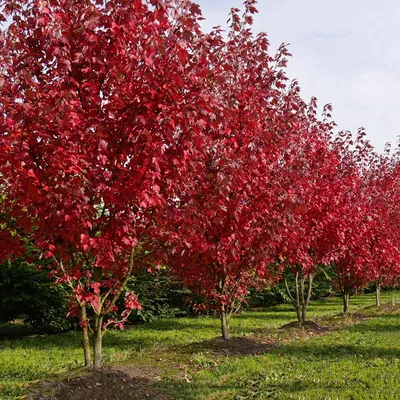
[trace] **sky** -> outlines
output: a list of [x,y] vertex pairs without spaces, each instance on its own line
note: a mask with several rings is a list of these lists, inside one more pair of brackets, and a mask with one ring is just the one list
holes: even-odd
[[[305,100],[313,96],[317,97],[320,105],[331,103],[333,107],[333,117],[337,124],[339,130],[349,130],[356,132],[359,127],[364,127],[371,142],[378,151],[382,151],[386,142],[390,142],[396,147],[400,128],[400,0],[337,0],[333,1],[309,0],[259,0],[257,7],[260,13],[255,16],[254,32],[267,32],[274,53],[281,42],[290,43],[289,49],[293,56],[289,61],[288,74],[290,78],[298,80]],[[206,19],[202,25],[207,31],[216,25],[225,26],[230,7],[242,7],[242,0],[197,0]]]

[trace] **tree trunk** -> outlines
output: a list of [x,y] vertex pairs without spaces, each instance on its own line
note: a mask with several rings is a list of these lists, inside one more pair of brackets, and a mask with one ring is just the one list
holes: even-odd
[[221,324],[222,338],[225,340],[229,340],[230,338],[230,314],[231,313],[227,312],[226,307],[224,304],[221,309]]
[[297,319],[300,326],[301,328],[302,324],[302,315],[300,307],[297,307],[297,304],[295,307],[296,311]]
[[393,293],[392,298],[391,302],[393,308],[394,307],[396,303],[395,300],[395,296]]
[[346,318],[348,316],[349,308],[349,297],[350,297],[349,293],[344,293],[343,296],[343,314]]
[[301,316],[303,325],[306,321],[306,319],[308,308],[310,301],[311,297],[312,285],[314,275],[313,274],[309,274],[308,278],[308,282],[307,295],[305,292],[305,279],[306,278],[302,277],[302,286],[301,284],[302,290],[302,314]]
[[89,336],[88,321],[87,317],[86,308],[85,306],[81,306],[80,309],[80,320],[82,331],[83,339],[84,357],[85,367],[90,367],[91,365],[91,353]]
[[102,338],[103,334],[102,330],[103,316],[97,316],[95,322],[94,343],[94,369],[97,370],[101,369],[102,365]]
[[306,286],[306,278],[304,278],[303,274],[297,271],[295,277],[295,297],[291,294],[288,283],[285,277],[285,284],[287,293],[296,311],[297,318],[300,328],[306,322],[307,312],[311,297],[312,285],[314,274],[309,274],[308,279],[307,293],[305,288]]
[[[93,339],[94,357],[94,361],[93,365],[95,370],[101,369],[102,365],[102,338],[103,334],[102,329],[102,325],[104,316],[101,313],[101,295],[99,291],[98,296],[98,301],[99,307],[96,313],[95,322],[95,327]],[[94,281],[100,284],[101,282],[103,272],[101,268],[94,268]]]
[[296,312],[298,320],[300,327],[302,326],[301,303],[300,305],[300,296],[299,281],[298,283],[299,277],[299,273],[297,270],[295,277],[295,283],[296,295],[295,304]]
[[381,285],[379,281],[377,281],[376,284],[376,306],[379,307],[380,307],[381,304],[380,299],[381,289]]

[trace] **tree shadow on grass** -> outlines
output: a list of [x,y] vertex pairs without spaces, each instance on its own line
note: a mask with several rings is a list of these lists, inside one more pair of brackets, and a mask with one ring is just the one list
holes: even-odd
[[219,337],[182,346],[176,348],[180,353],[191,354],[202,352],[210,353],[218,356],[246,356],[263,354],[276,348],[276,345],[272,342],[263,341],[248,337],[233,337],[226,341]]
[[245,314],[233,316],[233,320],[237,321],[256,320],[261,320],[265,321],[274,320],[280,320],[284,321],[289,319],[296,315],[294,310],[290,310],[290,312],[284,312],[278,311],[271,313],[273,312],[254,311],[246,312]]
[[279,351],[283,356],[288,357],[292,356],[307,359],[333,359],[337,360],[358,357],[363,359],[374,358],[400,358],[400,349],[393,347],[382,347],[354,344],[342,344],[312,343],[312,346],[306,343],[302,345],[292,342],[280,348]]
[[[207,322],[199,319],[198,324],[194,323],[189,325],[173,320],[165,320],[161,321],[157,321],[143,325],[133,325],[126,328],[125,332],[121,335],[119,330],[111,330],[104,336],[103,347],[115,347],[132,346],[138,349],[153,347],[160,332],[176,331],[180,332],[191,329],[217,331],[219,327],[214,321]],[[82,340],[81,331],[71,331],[58,334],[38,334],[23,336],[12,336],[12,338],[0,338],[0,347],[9,348],[33,349],[44,350],[52,348],[68,348],[66,349],[80,348]],[[137,335],[129,335],[129,331],[135,332]]]
[[368,332],[385,333],[400,333],[400,316],[397,309],[387,309],[389,313],[383,314],[378,315],[380,321],[384,322],[377,324],[374,320],[374,316],[371,317],[367,323],[360,324],[356,324],[348,327],[347,330],[350,332],[359,332],[364,333]]
[[383,324],[365,325],[367,324],[360,325],[356,325],[349,328],[348,329],[349,332],[357,332],[364,333],[368,332],[385,333],[398,333],[400,336],[400,320],[399,323],[395,324]]
[[229,384],[223,379],[219,382],[194,379],[188,383],[174,380],[163,381],[161,385],[166,391],[175,394],[174,400],[184,400],[201,398],[206,400],[208,395],[214,399],[220,398],[227,399],[276,399],[297,398],[315,398],[313,397],[304,397],[304,393],[315,390],[324,392],[324,397],[317,398],[326,398],[327,393],[334,394],[336,399],[343,391],[343,387],[340,383],[325,382],[318,384],[314,382],[307,381],[307,377],[298,378],[291,376],[291,372],[270,370],[268,371],[255,373],[230,379]]
[[0,340],[0,347],[14,349],[29,349],[48,350],[52,348],[67,348],[71,349],[80,347],[81,336],[80,332],[76,331],[67,332],[55,335],[50,335],[46,334],[40,335],[31,335],[23,337],[19,337],[11,339],[4,339]]

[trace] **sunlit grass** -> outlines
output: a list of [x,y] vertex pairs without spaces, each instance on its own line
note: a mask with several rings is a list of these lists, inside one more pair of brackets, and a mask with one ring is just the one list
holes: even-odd
[[[263,355],[230,358],[217,368],[205,369],[193,372],[190,384],[176,380],[167,380],[162,384],[171,393],[173,399],[191,399],[195,400],[230,399],[239,400],[252,399],[400,399],[400,382],[398,378],[400,371],[400,317],[398,313],[376,316],[361,323],[353,325],[349,324],[342,329],[318,337],[288,341],[280,344],[276,349]],[[340,304],[336,304],[337,299],[322,302],[327,312],[333,315],[340,311]],[[373,304],[372,298],[364,296],[356,299],[353,310]],[[314,316],[323,308],[313,310]],[[389,301],[389,295],[385,295],[385,301]]]
[[[263,356],[229,357],[216,368],[208,368],[207,355],[197,355],[199,365],[205,367],[192,373],[192,383],[168,380],[161,384],[177,399],[301,398],[381,398],[377,397],[361,397],[352,390],[369,390],[364,395],[384,393],[388,394],[390,390],[399,391],[400,383],[395,378],[399,376],[400,360],[399,316],[389,314],[376,317],[361,324],[347,327],[324,336],[306,340],[296,340],[281,344],[276,350]],[[67,373],[80,371],[83,359],[80,332],[70,332],[62,334],[30,337],[22,339],[0,341],[0,399],[10,399],[27,394],[27,385],[38,380],[53,378]],[[130,363],[136,360],[146,361],[146,355],[160,351],[169,351],[177,360],[181,357],[179,347],[217,337],[220,329],[219,319],[210,317],[163,319],[122,331],[109,331],[104,339],[104,358],[106,366],[118,362]],[[232,319],[232,336],[251,335],[254,330],[267,329],[274,335],[274,329],[294,320],[295,316],[290,305],[282,305],[261,311],[246,312]],[[310,318],[339,314],[342,309],[341,300],[336,297],[312,303],[309,313]],[[353,311],[375,303],[373,295],[353,297],[351,305]],[[382,302],[391,300],[391,293],[383,293]],[[344,393],[350,393],[352,397],[339,397]]]

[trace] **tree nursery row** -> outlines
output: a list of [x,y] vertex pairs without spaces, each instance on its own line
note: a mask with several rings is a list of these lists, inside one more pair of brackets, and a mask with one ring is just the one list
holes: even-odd
[[157,273],[165,269],[201,299],[199,310],[215,311],[220,316],[223,339],[229,340],[229,320],[250,292],[285,284],[300,324],[305,323],[315,275],[329,268],[336,290],[343,296],[344,314],[348,312],[349,294],[373,281],[379,291],[383,285],[396,285],[399,274],[400,153],[387,147],[381,155],[372,148],[362,128],[355,134],[337,131],[329,104],[319,111],[315,97],[306,102],[301,96],[299,84],[287,76],[286,67],[290,55],[284,43],[274,54],[264,33],[252,33],[253,14],[257,12],[255,0],[245,0],[243,11],[232,8],[227,32],[218,27],[207,33],[201,28],[201,8],[188,0],[52,0],[44,1],[0,0],[1,17],[7,27],[0,32],[0,257],[5,261],[22,257],[47,271],[50,279],[69,291],[68,315],[79,318],[83,336],[85,364],[101,368],[102,338],[107,329],[123,326],[132,311],[143,307],[130,280],[144,270]]

